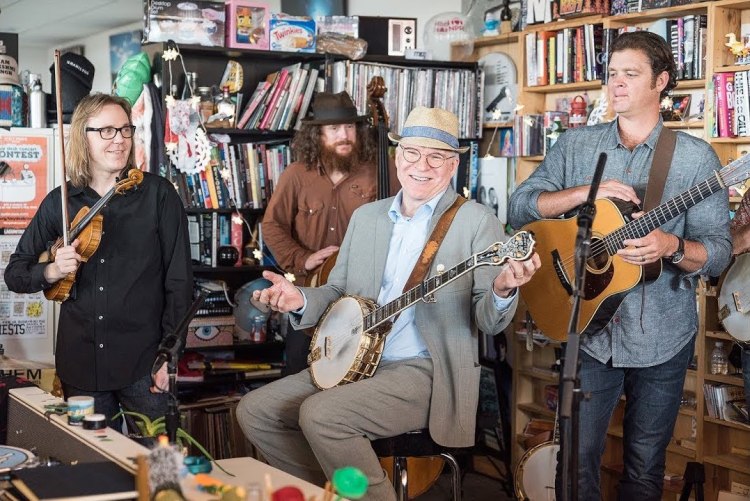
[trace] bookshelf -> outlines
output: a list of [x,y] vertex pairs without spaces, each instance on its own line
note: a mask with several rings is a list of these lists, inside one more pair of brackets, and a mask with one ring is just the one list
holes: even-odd
[[[707,15],[707,37],[705,49],[705,78],[679,81],[675,93],[706,91],[705,117],[713,112],[709,95],[713,75],[718,72],[747,71],[750,67],[737,64],[725,45],[725,34],[733,32],[739,36],[742,11],[750,11],[750,0],[721,0],[714,2],[694,3],[614,16],[586,16],[540,25],[529,26],[521,32],[476,39],[472,60],[477,60],[489,52],[502,51],[512,56],[518,69],[520,114],[537,113],[554,109],[556,99],[586,92],[592,100],[607,90],[599,80],[549,85],[528,85],[526,34],[577,27],[587,24],[601,24],[604,28],[643,27],[661,19],[695,15]],[[733,482],[750,485],[750,426],[709,417],[702,384],[714,382],[742,386],[742,378],[730,376],[711,376],[710,371],[710,352],[716,339],[731,341],[731,337],[722,330],[717,314],[717,287],[701,281],[696,296],[699,322],[694,365],[688,370],[684,389],[695,394],[695,406],[682,406],[679,412],[672,441],[667,450],[666,472],[682,474],[688,460],[704,463],[706,471],[705,499],[716,499],[719,490],[729,490]],[[527,349],[525,330],[525,309],[520,304],[514,323],[515,335],[511,342],[514,371],[512,425],[512,465],[516,466],[526,450],[524,428],[533,419],[553,419],[554,414],[545,404],[545,386],[557,383],[557,375],[548,370],[559,344],[533,344]],[[624,399],[616,409],[611,422],[602,463],[602,494],[605,499],[616,499],[616,485],[622,470],[622,417],[624,410]],[[709,129],[711,121],[692,117],[685,121],[665,122],[665,126],[705,138],[713,147],[724,165],[750,150],[750,137],[732,138],[712,138]],[[545,157],[540,155],[515,158],[517,184],[523,181]],[[677,499],[682,488],[681,480],[667,480],[664,485],[664,499]],[[512,126],[507,123],[484,123],[485,132],[480,150],[483,154],[486,150],[491,128]],[[739,203],[739,197],[730,197],[730,203]]]

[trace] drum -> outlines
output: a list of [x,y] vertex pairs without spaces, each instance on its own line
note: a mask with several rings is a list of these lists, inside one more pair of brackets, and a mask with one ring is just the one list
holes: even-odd
[[529,449],[520,460],[515,473],[515,489],[518,499],[532,501],[552,501],[556,500],[555,489],[555,482],[557,462],[557,456],[559,449],[559,443],[548,441]]

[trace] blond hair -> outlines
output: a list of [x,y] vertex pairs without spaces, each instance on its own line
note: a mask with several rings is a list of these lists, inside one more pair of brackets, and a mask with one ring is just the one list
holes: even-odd
[[[70,125],[70,132],[66,150],[66,171],[72,185],[78,188],[82,188],[88,185],[92,178],[90,167],[90,153],[88,145],[86,128],[90,119],[98,114],[107,105],[119,105],[126,113],[130,122],[131,118],[131,106],[126,99],[116,96],[100,93],[93,93],[83,98],[76,107],[73,113]],[[132,142],[127,164],[134,167],[134,147]]]

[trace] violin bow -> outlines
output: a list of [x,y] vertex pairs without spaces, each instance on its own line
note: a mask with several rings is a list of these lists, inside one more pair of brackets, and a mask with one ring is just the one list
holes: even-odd
[[62,80],[61,69],[61,53],[57,48],[54,52],[56,105],[62,169],[61,196],[62,212],[63,234],[63,242],[64,246],[69,246],[69,222],[67,200],[68,193],[67,190],[67,180],[65,160],[65,144],[63,118],[61,80]]

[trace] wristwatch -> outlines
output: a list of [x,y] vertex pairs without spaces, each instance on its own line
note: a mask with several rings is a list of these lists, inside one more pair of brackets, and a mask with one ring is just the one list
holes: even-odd
[[684,256],[684,240],[678,236],[678,248],[669,258],[672,264],[677,264],[683,260]]

